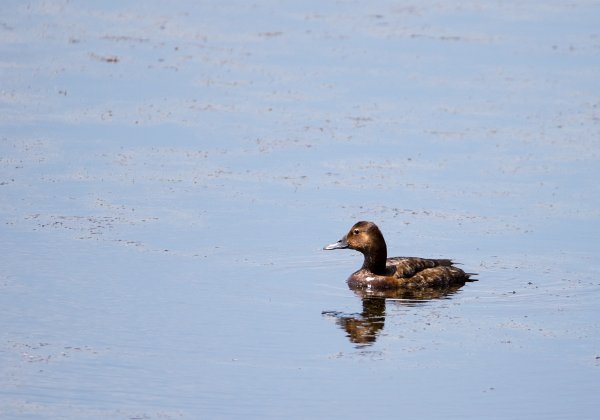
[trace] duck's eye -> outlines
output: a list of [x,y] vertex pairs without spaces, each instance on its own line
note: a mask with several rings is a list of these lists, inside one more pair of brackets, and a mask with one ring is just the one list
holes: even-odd
[[353,232],[354,235],[358,235],[360,233],[359,229],[354,229]]

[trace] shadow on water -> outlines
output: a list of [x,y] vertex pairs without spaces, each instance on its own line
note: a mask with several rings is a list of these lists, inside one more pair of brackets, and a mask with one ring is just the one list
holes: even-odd
[[421,306],[433,300],[450,298],[464,285],[455,285],[443,288],[403,289],[376,291],[359,288],[351,288],[362,301],[362,312],[350,314],[336,311],[323,311],[321,315],[335,320],[336,324],[345,332],[350,342],[360,347],[374,344],[385,325],[386,311],[386,300],[392,300],[402,305],[412,307]]

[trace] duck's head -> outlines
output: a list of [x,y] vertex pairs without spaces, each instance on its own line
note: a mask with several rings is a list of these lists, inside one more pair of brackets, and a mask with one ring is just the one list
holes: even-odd
[[353,225],[349,232],[336,242],[332,244],[328,245],[323,248],[325,250],[341,249],[350,248],[364,253],[379,247],[382,243],[385,247],[385,241],[381,232],[377,226],[373,222],[361,221]]
[[387,256],[387,250],[385,241],[382,234],[377,225],[372,222],[365,221],[361,221],[354,224],[347,234],[338,241],[323,248],[325,250],[342,249],[349,248],[361,252],[365,257],[365,262],[362,268],[367,268],[374,272],[379,272],[385,269],[385,263]]

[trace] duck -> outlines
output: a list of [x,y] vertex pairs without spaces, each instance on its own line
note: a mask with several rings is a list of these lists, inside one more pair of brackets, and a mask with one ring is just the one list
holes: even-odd
[[349,232],[336,242],[325,246],[323,250],[351,249],[361,252],[365,258],[362,267],[351,275],[346,281],[351,289],[380,290],[389,290],[446,288],[463,285],[467,282],[476,281],[470,277],[475,273],[466,273],[461,269],[455,266],[451,259],[434,259],[414,257],[387,257],[387,248],[385,240],[379,228],[375,223],[368,221],[359,221],[353,225]]

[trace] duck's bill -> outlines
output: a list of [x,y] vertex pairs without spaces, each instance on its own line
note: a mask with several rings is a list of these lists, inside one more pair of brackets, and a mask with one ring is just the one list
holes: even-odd
[[348,244],[345,237],[335,243],[327,245],[323,248],[323,250],[327,250],[342,249],[348,248]]

